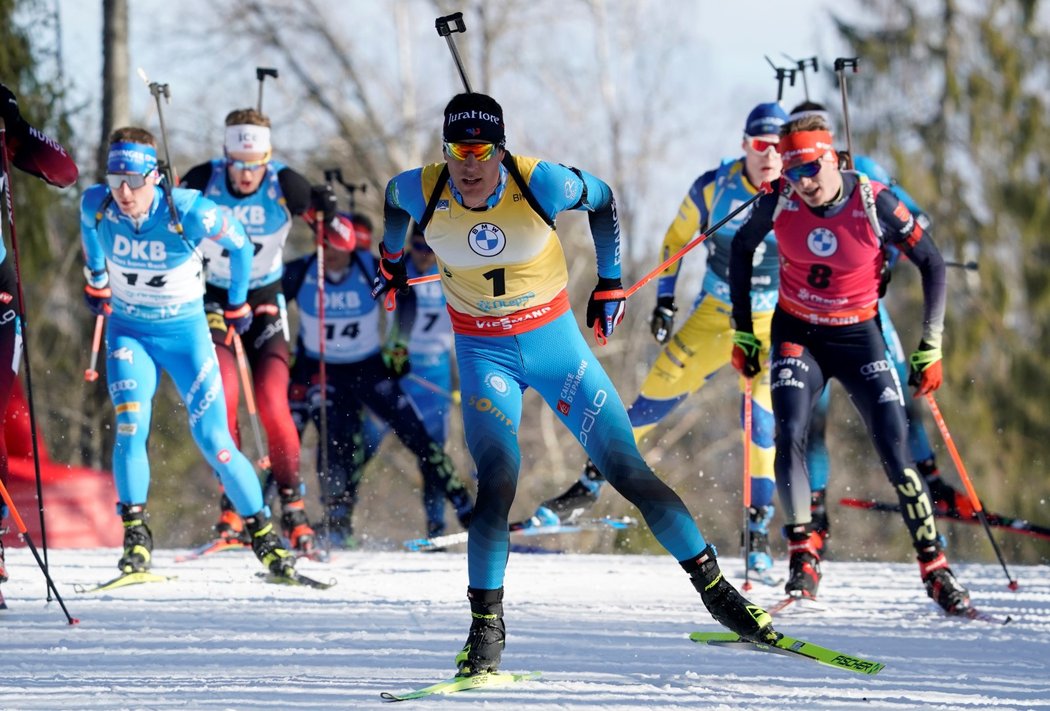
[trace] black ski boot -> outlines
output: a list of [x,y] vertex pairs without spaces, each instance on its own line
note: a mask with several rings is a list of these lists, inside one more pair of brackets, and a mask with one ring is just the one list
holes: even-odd
[[118,568],[125,574],[144,572],[149,570],[151,563],[151,554],[153,546],[152,534],[147,525],[148,515],[144,504],[126,505],[121,503],[117,505],[124,526],[123,555],[118,563]]
[[502,601],[504,591],[502,587],[493,590],[468,588],[467,595],[470,602],[472,621],[466,642],[463,648],[457,655],[455,660],[458,668],[457,676],[469,676],[497,670],[505,643],[505,630]]
[[714,619],[724,626],[742,637],[753,641],[770,644],[774,643],[780,636],[772,627],[772,617],[762,608],[751,603],[739,593],[735,587],[725,579],[718,566],[713,548],[709,544],[696,558],[680,563],[689,575],[693,585],[700,594],[704,604]]
[[570,488],[560,495],[542,503],[540,508],[545,508],[557,515],[560,522],[565,524],[574,522],[599,499],[601,487],[605,480],[603,476],[589,459],[579,478]]
[[785,591],[789,596],[812,599],[816,597],[822,574],[820,568],[820,551],[822,540],[819,533],[813,530],[810,523],[790,526],[785,526],[785,534],[788,539],[789,563],[789,577],[785,585]]
[[283,545],[271,522],[268,509],[264,508],[254,515],[244,517],[246,527],[251,539],[251,545],[256,556],[268,569],[274,576],[285,577],[294,577],[295,572],[294,567],[295,558]]
[[950,615],[963,615],[971,607],[969,594],[965,587],[961,585],[952,572],[945,554],[938,547],[932,547],[919,553],[918,558],[920,573],[928,595],[932,599]]

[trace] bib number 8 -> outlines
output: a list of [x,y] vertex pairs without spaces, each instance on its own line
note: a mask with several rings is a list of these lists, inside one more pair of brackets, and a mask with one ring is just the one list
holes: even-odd
[[822,264],[813,264],[806,279],[807,283],[814,288],[825,289],[830,286],[830,282],[832,270],[829,266]]

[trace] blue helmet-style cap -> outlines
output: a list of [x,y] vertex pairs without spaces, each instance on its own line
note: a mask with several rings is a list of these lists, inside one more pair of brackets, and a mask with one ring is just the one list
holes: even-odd
[[145,175],[159,166],[155,147],[149,145],[127,141],[113,143],[110,145],[107,157],[107,172],[115,174],[136,174]]
[[778,134],[782,125],[788,121],[788,115],[778,102],[770,102],[757,105],[749,114],[745,122],[744,133],[751,136],[770,135]]

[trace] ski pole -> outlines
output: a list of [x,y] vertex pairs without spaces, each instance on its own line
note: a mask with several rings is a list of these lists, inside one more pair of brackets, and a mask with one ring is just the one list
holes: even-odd
[[[314,226],[315,230],[317,273],[319,341],[320,418],[319,427],[320,468],[319,477],[323,491],[328,491],[329,461],[328,440],[326,351],[325,298],[324,235],[324,225],[321,219],[316,219]],[[325,517],[325,552],[330,553],[331,540],[327,517]]]
[[[644,276],[624,292],[624,299],[628,298],[638,290],[701,243],[708,237],[730,221],[737,215],[749,207],[765,194],[773,192],[769,183],[762,183],[757,193],[728,214],[721,220],[701,233],[693,240]],[[594,336],[599,345],[605,345],[606,340],[601,331],[600,322],[595,322],[594,327]],[[410,285],[413,280],[409,280]]]
[[996,555],[1009,581],[1008,588],[1012,590],[1017,590],[1019,586],[1017,580],[1011,576],[1001,551],[993,535],[981,502],[976,493],[975,489],[963,463],[946,423],[935,400],[932,392],[926,393],[925,397],[958,472],[966,489],[970,502],[980,521],[990,541]]
[[847,147],[848,155],[847,164],[848,169],[853,170],[853,154],[850,125],[845,72],[845,68],[852,68],[854,74],[858,72],[858,58],[836,58],[834,62],[834,69],[838,76],[843,110],[843,117],[847,143]]
[[[38,432],[33,393],[29,347],[29,337],[24,294],[20,265],[20,254],[17,237],[11,176],[7,152],[6,123],[0,117],[0,178],[2,182],[0,189],[4,199],[13,257],[18,303],[18,322],[21,328],[21,354],[25,363],[25,376],[31,439],[43,554],[43,570],[47,576],[47,540],[45,522]],[[47,601],[51,599],[48,592]]]
[[744,562],[745,568],[743,590],[748,591],[752,586],[749,579],[749,571],[750,538],[749,531],[751,500],[751,461],[752,417],[752,394],[751,379],[744,376],[743,437],[743,520]]
[[246,405],[254,436],[256,447],[260,457],[257,463],[261,470],[265,472],[271,468],[271,462],[263,443],[258,413],[255,400],[253,384],[248,369],[248,365],[241,337],[231,326],[227,334],[227,343],[232,339],[239,372],[245,396]]
[[975,261],[960,262],[958,261],[945,260],[945,267],[956,268],[971,271],[978,271],[979,267],[979,263]]
[[[767,182],[760,185],[757,193],[729,213],[722,219],[702,232],[695,238],[640,279],[624,292],[624,299],[628,298],[671,265],[680,260],[687,253],[703,242],[707,238],[749,207],[764,195],[772,192],[772,186]],[[594,327],[595,340],[601,345],[605,345],[606,340],[600,329],[600,322],[595,322]],[[410,285],[413,280],[409,280]]]
[[276,81],[278,77],[278,73],[277,69],[273,68],[256,67],[256,76],[259,84],[258,88],[257,111],[262,115],[263,97],[263,92],[265,80],[267,76],[273,77]]
[[97,369],[97,365],[104,325],[104,316],[100,313],[96,318],[93,336],[90,362],[90,366],[85,372],[84,377],[86,382],[95,382],[99,376]]
[[50,591],[52,592],[59,603],[70,625],[79,624],[79,619],[71,617],[49,573],[47,566],[40,556],[9,492],[4,484],[0,480],[0,493],[9,510],[22,538],[30,549],[38,565],[43,573]]
[[452,34],[457,33],[465,33],[466,29],[461,11],[450,15],[437,18],[435,22],[436,29],[439,35],[445,38],[456,65],[466,92],[473,93]]
[[404,377],[408,380],[446,399],[455,404],[461,403],[461,394],[459,390],[448,391],[438,385],[427,380],[414,373],[409,373]]
[[768,183],[762,183],[757,193],[730,212],[722,219],[702,232],[693,240],[648,273],[625,291],[625,298],[629,297],[671,265],[680,260],[687,253],[693,249],[750,206],[763,196],[772,192],[772,186]]

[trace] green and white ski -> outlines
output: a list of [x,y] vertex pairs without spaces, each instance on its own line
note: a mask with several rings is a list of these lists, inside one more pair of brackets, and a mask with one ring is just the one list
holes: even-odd
[[694,642],[716,646],[735,646],[740,648],[785,655],[806,659],[822,664],[840,669],[868,675],[876,675],[886,666],[882,663],[873,661],[825,648],[815,644],[784,635],[773,645],[761,644],[744,639],[732,632],[692,632],[689,637]]
[[423,688],[401,694],[393,694],[385,691],[380,694],[381,698],[389,702],[412,700],[434,695],[445,695],[469,690],[510,685],[519,682],[533,680],[540,677],[540,671],[525,673],[491,672],[462,677],[456,676],[450,678]]

